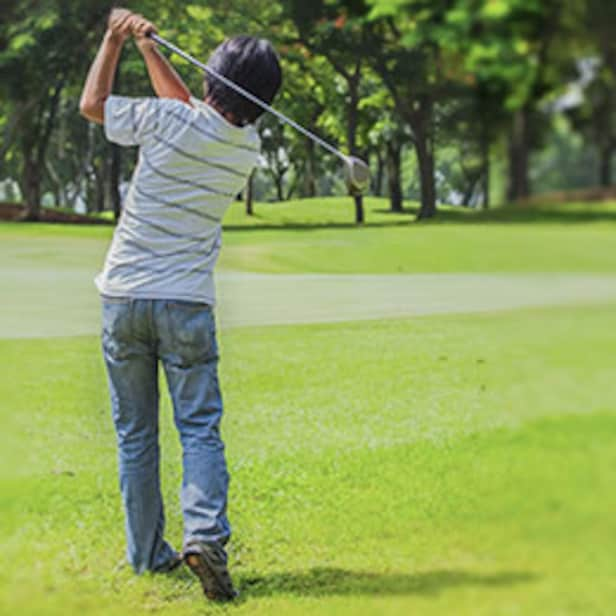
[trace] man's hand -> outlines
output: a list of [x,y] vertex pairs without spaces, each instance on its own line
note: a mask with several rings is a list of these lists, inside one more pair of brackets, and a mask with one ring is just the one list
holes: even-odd
[[98,53],[89,71],[80,101],[80,111],[82,115],[92,122],[102,124],[104,120],[104,109],[106,99],[110,96],[117,66],[124,42],[131,33],[131,25],[135,16],[132,12],[125,9],[113,9],[110,14],[108,20],[108,28]]
[[118,8],[111,11],[108,21],[108,35],[111,40],[122,45],[131,33],[131,26],[133,21],[136,16],[130,10]]
[[189,102],[191,94],[181,78],[158,49],[156,42],[149,38],[148,34],[158,32],[153,23],[138,14],[134,14],[130,19],[129,24],[130,32],[135,38],[136,43],[144,58],[153,88],[159,98],[169,98]]
[[147,49],[156,47],[156,43],[146,35],[157,32],[157,29],[154,24],[139,14],[135,14],[131,17],[129,26],[131,34],[135,37],[136,44],[142,52],[147,50]]

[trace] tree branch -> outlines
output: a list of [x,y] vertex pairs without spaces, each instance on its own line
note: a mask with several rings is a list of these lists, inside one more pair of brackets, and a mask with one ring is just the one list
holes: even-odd
[[60,96],[65,84],[65,77],[61,77],[56,83],[53,94],[50,99],[49,104],[49,110],[43,133],[38,141],[37,148],[37,160],[39,165],[43,165],[45,155],[51,134],[54,128]]

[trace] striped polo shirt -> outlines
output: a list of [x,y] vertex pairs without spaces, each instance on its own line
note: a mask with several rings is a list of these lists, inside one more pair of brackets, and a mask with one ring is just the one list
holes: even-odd
[[103,270],[96,280],[97,289],[104,296],[152,299],[173,299],[216,304],[213,271],[221,246],[221,221],[232,201],[243,189],[258,157],[260,144],[255,126],[238,127],[231,124],[214,109],[200,100],[192,98],[190,105],[177,100],[152,98],[131,98],[110,96],[105,103],[105,132],[108,139],[123,146],[139,146],[139,158]]

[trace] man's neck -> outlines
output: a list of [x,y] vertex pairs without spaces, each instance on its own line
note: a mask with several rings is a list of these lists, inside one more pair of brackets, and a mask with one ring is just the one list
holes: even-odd
[[214,102],[212,100],[210,97],[206,97],[204,102],[210,106],[214,109],[230,123],[235,126],[241,127],[241,125],[234,114],[224,110],[218,105]]

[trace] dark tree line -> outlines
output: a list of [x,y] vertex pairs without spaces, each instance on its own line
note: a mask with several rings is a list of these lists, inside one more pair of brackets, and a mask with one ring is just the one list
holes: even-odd
[[[402,2],[351,0],[285,0],[275,3],[258,0],[199,0],[184,6],[167,0],[126,2],[160,24],[164,34],[203,57],[226,35],[244,32],[271,38],[279,48],[284,63],[285,85],[278,107],[330,142],[372,162],[374,195],[388,194],[392,211],[402,211],[404,192],[403,162],[407,152],[415,152],[420,219],[436,215],[440,176],[445,170],[464,203],[489,205],[491,164],[495,151],[507,158],[508,198],[511,202],[527,198],[533,190],[530,170],[532,157],[551,131],[547,109],[566,92],[567,84],[579,78],[581,61],[592,67],[580,103],[565,110],[573,129],[595,148],[598,158],[597,183],[612,185],[616,134],[616,5],[598,0],[498,0],[409,0]],[[0,178],[16,178],[31,221],[38,218],[43,193],[53,195],[55,204],[70,207],[83,198],[92,212],[111,208],[119,215],[119,186],[132,170],[133,159],[105,142],[99,128],[88,127],[76,114],[76,102],[85,73],[103,33],[108,2],[43,0],[4,3],[0,25]],[[263,143],[261,178],[268,178],[276,198],[311,197],[330,189],[340,165],[311,142],[268,117],[259,126]],[[129,48],[121,65],[120,91],[134,95],[151,93],[139,55]],[[364,222],[363,197],[353,198],[355,221]],[[194,91],[200,94],[201,78],[193,70],[185,73]],[[441,156],[455,147],[455,170],[448,168]],[[246,191],[247,207],[251,211],[255,185],[252,179]]]

